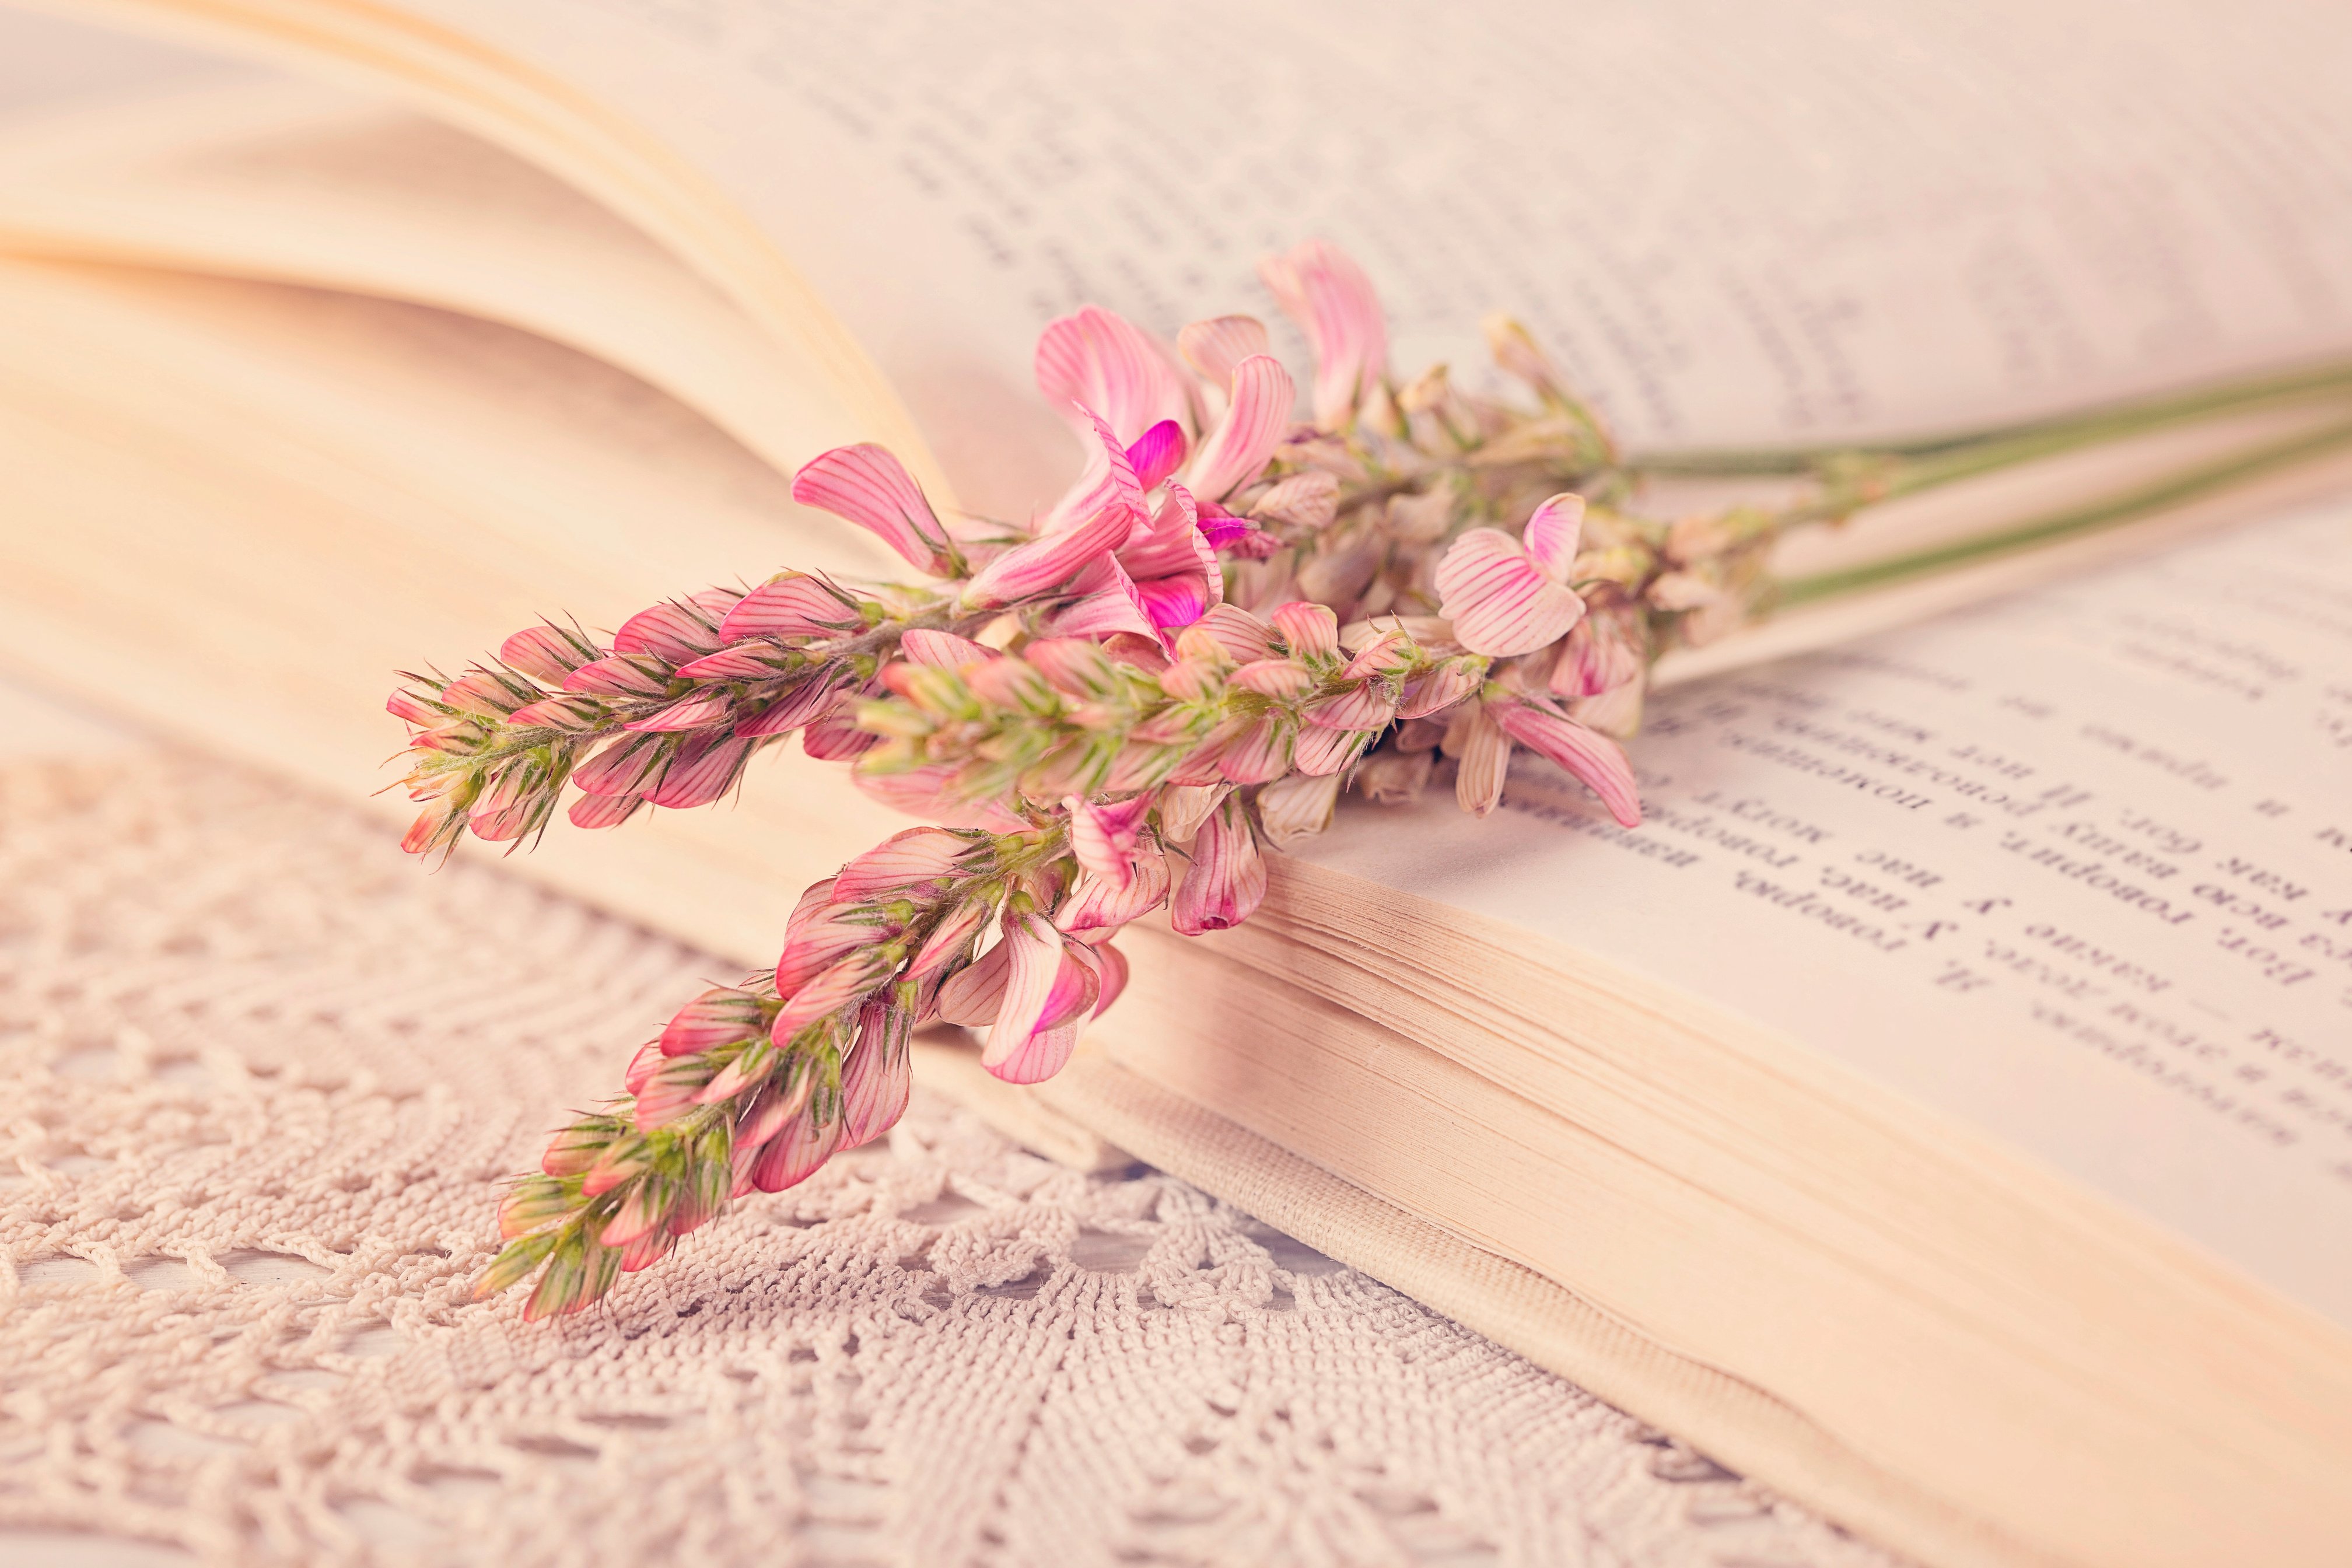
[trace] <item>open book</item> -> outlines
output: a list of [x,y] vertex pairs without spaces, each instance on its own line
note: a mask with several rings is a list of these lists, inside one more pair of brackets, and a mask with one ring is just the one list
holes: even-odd
[[[57,7],[308,68],[292,76],[7,19],[0,57],[79,62],[0,121],[0,658],[58,689],[358,799],[400,740],[378,705],[394,666],[472,658],[544,611],[606,626],[660,595],[792,566],[889,574],[872,542],[790,502],[784,476],[825,447],[878,439],[967,509],[1017,517],[1067,477],[1068,435],[1026,385],[1036,327],[1091,299],[1162,329],[1246,299],[1257,252],[1324,233],[1362,256],[1400,317],[1399,363],[1453,355],[1485,308],[1525,316],[1637,447],[1685,452],[1942,437],[2139,400],[2210,411],[2104,451],[2019,471],[1790,545],[1788,576],[1854,590],[1675,665],[1635,755],[1652,819],[1628,835],[1563,778],[1524,763],[1494,819],[1358,810],[1282,861],[1260,918],[1214,940],[1139,939],[1134,988],[1060,1078],[1019,1098],[941,1047],[927,1067],[1074,1157],[1125,1149],[1202,1184],[1891,1545],[1934,1563],[2340,1563],[2352,1520],[2352,502],[2342,501],[2352,339],[2350,22],[2303,12],[1998,4],[1907,16],[1675,4],[1448,16],[1375,6],[880,10],[597,0],[120,0]],[[737,808],[551,836],[515,868],[756,964],[803,889],[903,822],[796,754],[762,759]]]

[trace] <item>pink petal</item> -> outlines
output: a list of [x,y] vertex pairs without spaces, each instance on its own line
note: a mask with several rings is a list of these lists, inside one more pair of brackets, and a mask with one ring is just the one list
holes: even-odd
[[901,650],[908,660],[919,665],[952,668],[1001,657],[996,652],[971,639],[938,629],[916,628],[902,634],[900,643]]
[[1126,988],[1129,976],[1129,965],[1123,953],[1105,941],[1095,942],[1094,951],[1101,971],[1100,993],[1095,1009],[1097,1016],[1108,1009]]
[[1051,1077],[1065,1065],[1098,1002],[1101,982],[1099,962],[1093,951],[1081,943],[1064,942],[1044,1018],[1037,1026],[1016,1037],[1008,1034],[1003,1019],[992,1028],[981,1064],[1003,1081],[1031,1084]]
[[1230,928],[1245,921],[1264,900],[1267,887],[1267,871],[1241,799],[1229,795],[1202,826],[1192,841],[1192,862],[1171,906],[1171,923],[1177,931],[1189,935]]
[[1300,773],[1312,777],[1326,777],[1354,763],[1377,734],[1373,730],[1348,731],[1309,726],[1299,732],[1293,757],[1293,765]]
[[1152,803],[1149,796],[1139,795],[1124,803],[1099,805],[1071,797],[1063,803],[1071,823],[1072,851],[1081,866],[1124,889],[1131,878],[1133,865],[1141,850],[1143,825]]
[[800,658],[778,643],[763,640],[749,640],[683,664],[676,673],[681,679],[701,681],[769,681],[778,679],[804,666]]
[[768,1018],[761,1000],[748,992],[719,986],[706,991],[677,1011],[669,1021],[656,1043],[663,1056],[692,1055],[740,1041],[763,1037],[768,1031]]
[[1173,631],[1194,623],[1213,604],[1213,585],[1219,582],[1216,575],[1196,574],[1165,576],[1137,584],[1134,590],[1144,614],[1155,627],[1162,631]]
[[1501,801],[1512,750],[1510,741],[1493,718],[1494,704],[1466,711],[1469,721],[1459,733],[1459,764],[1456,778],[1456,802],[1464,811],[1482,818],[1489,815]]
[[1474,652],[1497,658],[1525,654],[1547,646],[1567,634],[1583,614],[1583,603],[1574,593],[1543,574],[1515,541],[1496,529],[1474,529],[1457,537],[1437,565],[1435,579],[1442,601],[1442,613],[1452,621],[1455,639]]
[[989,1050],[983,1056],[983,1066],[989,1065],[989,1058],[1026,1041],[1046,1018],[1047,1007],[1055,1000],[1058,982],[1065,963],[1063,937],[1042,917],[1034,913],[1009,914],[1004,923],[1003,949],[1007,966],[1003,995],[991,1026]]
[[567,812],[567,817],[573,826],[585,829],[599,829],[618,826],[635,813],[645,802],[645,796],[634,794],[605,795],[584,794],[576,799]]
[[1157,626],[1138,587],[1113,556],[1098,556],[1089,574],[1106,580],[1101,587],[1057,610],[1038,627],[1048,637],[1104,637],[1121,632],[1148,637],[1157,636]]
[[1272,628],[1266,622],[1238,605],[1228,602],[1211,608],[1195,625],[1198,630],[1205,632],[1237,663],[1246,664],[1277,655]]
[[1125,452],[1141,489],[1148,491],[1158,487],[1181,465],[1189,446],[1182,426],[1174,419],[1164,419],[1150,427]]
[[864,997],[887,975],[887,960],[875,949],[853,950],[796,988],[786,1000],[772,1025],[771,1038],[781,1047],[805,1027],[838,1012]]
[[1386,319],[1369,278],[1352,259],[1330,243],[1315,239],[1260,263],[1260,278],[1306,335],[1317,359],[1314,406],[1316,423],[1328,429],[1351,419],[1366,389],[1386,373]]
[[815,671],[765,709],[736,724],[735,732],[740,738],[761,738],[780,734],[809,723],[833,711],[843,692],[852,684],[853,677],[845,666],[833,665]]
[[919,827],[903,831],[845,865],[835,879],[833,899],[838,902],[862,902],[897,895],[911,888],[946,877],[976,847],[972,838],[941,827]]
[[1290,769],[1296,739],[1295,725],[1270,713],[1257,720],[1246,731],[1227,744],[1218,755],[1217,766],[1224,778],[1238,785],[1267,782]]
[[596,649],[582,647],[578,640],[549,625],[520,630],[502,644],[498,656],[501,663],[551,685],[560,686],[571,670],[598,656]]
[[842,1130],[836,1152],[857,1147],[881,1135],[898,1121],[910,1100],[911,1059],[908,1043],[912,1019],[901,1010],[871,1003],[862,1013],[857,1040],[842,1068]]
[[506,682],[486,672],[478,672],[447,682],[441,689],[437,699],[446,706],[488,718],[502,718],[529,700]]
[[984,1027],[993,1023],[1001,1011],[1010,971],[1011,951],[1005,942],[1000,942],[976,961],[950,976],[941,986],[936,1002],[938,1016],[945,1021],[972,1027]]
[[1229,387],[1234,368],[1247,358],[1270,353],[1270,341],[1265,325],[1252,316],[1231,315],[1190,323],[1178,332],[1177,348],[1188,364],[1213,386]]
[[639,735],[617,739],[572,771],[572,779],[581,789],[593,795],[621,795],[647,793],[656,784],[669,753],[661,737]]
[[692,694],[650,714],[625,724],[625,730],[645,732],[675,732],[703,729],[729,719],[734,702],[730,693],[722,689]]
[[648,796],[657,806],[682,809],[706,805],[719,798],[734,784],[755,742],[750,740],[729,739],[689,745],[679,752]]
[[1114,499],[1090,516],[1062,531],[1047,533],[995,557],[971,580],[963,593],[963,604],[974,608],[998,608],[1041,595],[1066,582],[1123,542],[1142,511],[1139,505]]
[[1335,730],[1354,731],[1384,728],[1394,715],[1393,706],[1379,684],[1369,682],[1360,687],[1320,700],[1307,707],[1302,715],[1309,725]]
[[[1096,439],[1088,448],[1087,465],[1064,496],[1033,526],[1033,535],[1043,536],[1064,532],[1090,521],[1107,510],[1119,513],[1130,525],[1145,514],[1144,492],[1123,446],[1108,424],[1083,406],[1077,408]],[[1114,543],[1125,542],[1123,532]]]
[[1164,854],[1154,850],[1138,858],[1124,886],[1089,870],[1082,871],[1055,913],[1057,928],[1082,940],[1091,940],[1119,928],[1158,908],[1167,896],[1171,879]]
[[1270,616],[1275,628],[1294,656],[1330,656],[1339,652],[1339,627],[1336,615],[1328,605],[1304,601],[1296,601],[1280,605]]
[[1118,552],[1118,560],[1130,576],[1139,581],[1179,572],[1216,572],[1216,558],[1197,528],[1197,505],[1184,486],[1171,484],[1162,503],[1145,527],[1132,532]]
[[1476,691],[1485,680],[1488,660],[1474,656],[1446,660],[1403,689],[1396,716],[1407,720],[1433,716],[1453,707]]
[[642,611],[625,623],[614,637],[613,649],[619,653],[650,653],[674,665],[683,664],[716,650],[721,644],[716,629],[697,610],[667,602]]
[[811,908],[804,902],[788,923],[784,943],[775,969],[773,984],[778,994],[788,997],[845,954],[887,937],[877,933],[885,931],[868,919],[858,919],[854,906],[822,904]]
[[1034,380],[1050,406],[1064,410],[1075,404],[1099,413],[1123,444],[1134,441],[1157,421],[1185,413],[1187,401],[1182,383],[1157,343],[1123,318],[1098,307],[1087,305],[1075,314],[1051,321],[1040,335],[1034,355]]
[[664,662],[645,654],[610,656],[579,667],[564,679],[563,690],[574,694],[645,697],[661,695],[667,688],[670,670]]
[[632,1095],[638,1093],[652,1072],[666,1058],[659,1040],[646,1042],[632,1058],[624,1075],[624,1089]]
[[1629,828],[1640,826],[1642,812],[1637,785],[1624,752],[1615,742],[1576,721],[1520,703],[1488,704],[1502,730],[1510,739],[1533,750],[1591,787],[1620,825]]
[[824,637],[860,629],[865,622],[859,611],[822,578],[792,572],[752,589],[727,613],[719,628],[721,640],[730,643],[755,637]]
[[1296,659],[1286,657],[1278,657],[1254,661],[1234,670],[1229,678],[1232,683],[1259,695],[1280,700],[1298,697],[1313,689],[1315,681],[1311,673]]
[[872,531],[916,567],[940,577],[955,574],[954,552],[947,534],[912,477],[891,453],[877,445],[863,444],[828,450],[803,468],[793,483],[793,496],[799,502],[826,510]]
[[878,744],[882,737],[858,728],[852,716],[840,712],[837,705],[828,716],[808,727],[803,734],[803,748],[805,754],[818,761],[841,761],[856,757]]
[[1260,354],[1244,360],[1233,372],[1230,404],[1223,419],[1197,451],[1186,477],[1193,494],[1207,500],[1220,500],[1258,475],[1290,426],[1295,389],[1287,371],[1271,356]]
[[1567,698],[1588,697],[1613,689],[1634,680],[1642,669],[1638,610],[1611,610],[1589,616],[1570,633],[1549,682],[1552,692]]
[[[961,903],[935,926],[907,966],[904,979],[919,982],[968,956],[971,942],[992,912],[987,902],[974,900]],[[993,1017],[992,1005],[982,1021]]]
[[1084,1029],[1084,1018],[1071,1021],[1055,1029],[1037,1032],[1017,1045],[1007,1047],[1000,1053],[992,1047],[982,1055],[982,1066],[1002,1081],[1024,1085],[1045,1081],[1066,1066]]
[[1549,498],[1537,508],[1523,530],[1523,546],[1530,560],[1555,584],[1567,584],[1577,551],[1585,508],[1583,498],[1573,493],[1564,493]]
[[750,1184],[761,1192],[772,1193],[787,1189],[815,1173],[835,1152],[843,1126],[838,1117],[819,1125],[804,1113],[788,1124],[761,1148],[748,1173]]

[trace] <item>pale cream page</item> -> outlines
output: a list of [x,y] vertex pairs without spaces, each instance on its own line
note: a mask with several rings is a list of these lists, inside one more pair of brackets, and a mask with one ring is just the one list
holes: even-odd
[[1759,5],[1726,0],[1430,6],[1394,1],[1102,5],[1058,0],[984,8],[926,0],[854,7],[766,0],[415,0],[406,6],[589,87],[711,173],[834,303],[910,401],[967,489],[1003,507],[1021,500],[1065,450],[1048,422],[1017,426],[1032,334],[1047,317],[1094,299],[1166,331],[1198,313],[1264,305],[1250,267],[1266,249],[1326,234],[1362,254],[1398,314],[1401,363],[1438,352],[1467,360],[1477,313],[1499,306],[1527,314],[1632,437],[1643,443],[1830,440],[1872,432],[1968,426],[2352,348],[2352,9],[2273,0],[2234,5],[2085,0]]
[[1481,824],[1430,800],[1405,815],[1362,808],[1301,851],[1315,861],[1539,931],[1774,1026],[1864,1074],[1994,1132],[2156,1218],[2338,1321],[2352,1326],[2352,498],[2199,546],[1857,646],[1669,692],[1633,748],[1650,820],[1625,834],[1568,779],[1522,754],[1504,809]]

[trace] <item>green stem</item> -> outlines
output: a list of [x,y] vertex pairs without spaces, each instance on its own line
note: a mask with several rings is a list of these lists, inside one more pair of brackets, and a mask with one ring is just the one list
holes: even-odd
[[1868,589],[2027,547],[2094,532],[2352,445],[2352,419],[2331,424],[2320,429],[2185,468],[2113,498],[2045,515],[2013,527],[1851,569],[1790,580],[1779,585],[1777,603],[1784,607]]

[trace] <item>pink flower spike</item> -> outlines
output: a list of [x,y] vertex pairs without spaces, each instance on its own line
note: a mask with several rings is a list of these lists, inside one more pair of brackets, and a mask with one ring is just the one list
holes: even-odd
[[664,603],[642,611],[625,623],[614,636],[613,647],[616,653],[650,653],[675,666],[687,663],[718,650],[720,642],[715,628],[696,611],[676,604]]
[[1164,419],[1150,427],[1125,452],[1142,490],[1149,491],[1160,486],[1181,464],[1189,447],[1182,426],[1174,419]]
[[1437,565],[1434,581],[1441,595],[1443,615],[1452,621],[1455,639],[1471,651],[1495,658],[1518,656],[1548,646],[1568,633],[1585,612],[1581,598],[1544,573],[1514,539],[1497,530],[1482,528],[1467,531],[1454,542]]
[[1265,899],[1269,875],[1242,800],[1229,795],[1192,838],[1192,861],[1171,905],[1171,924],[1181,934],[1195,935],[1233,927],[1247,920]]
[[1523,547],[1529,559],[1553,582],[1566,586],[1577,552],[1586,504],[1580,495],[1564,492],[1548,499],[1536,509],[1523,531]]
[[790,572],[752,589],[729,610],[719,625],[719,636],[728,644],[755,637],[824,637],[854,631],[865,625],[859,610],[821,578]]
[[1260,354],[1244,360],[1232,373],[1230,404],[1223,419],[1196,452],[1187,473],[1188,487],[1201,500],[1216,501],[1257,477],[1290,426],[1295,389],[1287,371],[1271,356]]
[[1591,788],[1621,826],[1638,827],[1643,818],[1638,789],[1627,757],[1619,744],[1585,725],[1527,704],[1507,702],[1486,704],[1497,723],[1510,739],[1540,754]]
[[971,639],[940,630],[918,627],[902,634],[900,647],[907,658],[917,665],[952,668],[1001,657],[994,651]]
[[541,625],[515,633],[502,644],[498,656],[501,663],[551,686],[561,686],[572,669],[597,656],[593,649],[583,649],[577,640],[551,626]]
[[1368,275],[1339,247],[1324,240],[1312,240],[1260,263],[1260,278],[1307,337],[1318,362],[1313,409],[1317,424],[1329,429],[1352,419],[1365,394],[1385,374],[1387,348],[1385,317]]
[[1048,323],[1038,339],[1034,365],[1036,384],[1050,405],[1067,410],[1073,404],[1098,412],[1124,445],[1136,439],[1156,422],[1184,414],[1188,404],[1183,384],[1160,345],[1140,330],[1111,311],[1091,305]]
[[916,827],[898,833],[875,848],[857,857],[844,866],[835,880],[833,899],[837,903],[866,902],[897,896],[916,886],[940,879],[953,872],[962,858],[975,847],[972,838],[940,827]]
[[1192,368],[1216,388],[1229,387],[1234,368],[1249,357],[1269,354],[1271,344],[1264,323],[1249,316],[1231,315],[1192,322],[1180,331],[1177,339],[1178,351]]
[[794,500],[832,512],[875,532],[913,565],[940,578],[961,574],[957,552],[918,485],[897,458],[880,446],[862,444],[826,451],[801,468],[792,486]]
[[1072,851],[1081,866],[1123,890],[1129,885],[1136,859],[1147,850],[1141,840],[1144,822],[1152,803],[1149,795],[1139,795],[1117,805],[1097,805],[1071,796],[1063,803],[1071,823]]

